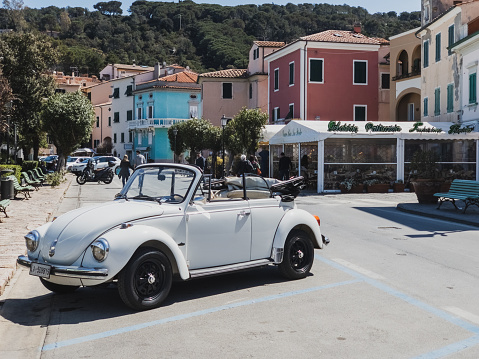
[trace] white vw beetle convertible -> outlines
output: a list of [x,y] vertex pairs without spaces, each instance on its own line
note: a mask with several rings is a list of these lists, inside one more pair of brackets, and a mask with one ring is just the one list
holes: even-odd
[[158,307],[169,293],[173,279],[188,280],[196,277],[213,275],[267,265],[277,265],[282,275],[289,279],[304,278],[312,268],[315,247],[321,248],[330,241],[320,233],[319,218],[295,207],[294,200],[302,187],[302,178],[282,182],[253,175],[213,180],[196,167],[188,165],[155,163],[139,166],[114,201],[73,210],[26,234],[27,256],[18,256],[18,263],[30,268],[30,275],[38,276],[45,287],[57,293],[71,292],[81,286],[91,286],[116,281],[120,296],[126,305],[136,310],[143,310]]

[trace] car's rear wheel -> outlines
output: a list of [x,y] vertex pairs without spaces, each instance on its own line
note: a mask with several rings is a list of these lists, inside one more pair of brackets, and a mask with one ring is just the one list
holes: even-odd
[[314,258],[314,247],[312,242],[308,236],[304,231],[296,230],[290,233],[287,238],[285,243],[283,260],[278,266],[281,274],[288,279],[300,279],[306,277],[311,270]]
[[78,184],[82,185],[86,183],[86,179],[85,174],[81,174],[80,176],[77,176],[76,180]]
[[49,290],[58,294],[64,294],[73,292],[80,287],[76,286],[62,285],[50,282],[42,278],[40,278],[41,283]]
[[118,288],[120,296],[124,303],[131,308],[137,310],[145,310],[158,307],[168,295],[172,284],[172,271],[170,262],[166,256],[162,252],[149,248],[141,248],[135,253],[126,266],[119,274],[118,279]]

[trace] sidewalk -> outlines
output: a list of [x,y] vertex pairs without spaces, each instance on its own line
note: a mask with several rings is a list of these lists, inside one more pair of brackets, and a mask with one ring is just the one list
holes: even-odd
[[[0,296],[2,295],[8,282],[15,274],[17,256],[26,253],[24,236],[31,230],[51,220],[53,216],[75,208],[78,204],[78,200],[72,201],[73,197],[62,203],[67,191],[75,177],[71,175],[66,175],[67,180],[54,189],[46,185],[42,187],[38,191],[32,192],[30,200],[21,200],[19,195],[17,200],[12,200],[7,210],[9,218],[3,218],[3,214],[0,213],[3,223],[0,223]],[[415,214],[479,227],[479,206],[470,206],[465,213],[455,210],[451,203],[444,203],[439,211],[436,204],[427,205],[417,203],[416,197],[411,194],[405,195],[391,193],[391,195],[381,194],[381,200],[387,199],[391,201],[391,206],[396,206],[397,210]],[[317,195],[311,191],[302,191],[301,196]],[[364,196],[375,196],[375,194],[360,194]],[[404,200],[408,202],[397,203]]]
[[16,199],[11,200],[10,204],[7,208],[7,213],[10,218],[5,218],[3,213],[0,213],[0,217],[3,223],[0,223],[0,296],[4,291],[5,287],[14,274],[16,269],[16,260],[19,254],[26,254],[26,250],[24,237],[29,231],[34,229],[51,220],[61,203],[67,190],[75,176],[67,175],[65,181],[55,188],[48,185],[44,185],[37,191],[31,192],[31,196],[28,200],[22,199],[23,195],[19,194]]

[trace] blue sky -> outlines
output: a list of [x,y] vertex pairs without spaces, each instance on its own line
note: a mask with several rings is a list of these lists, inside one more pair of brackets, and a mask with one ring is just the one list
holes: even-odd
[[[369,13],[396,11],[398,14],[405,11],[409,12],[416,11],[420,11],[420,0],[362,0],[358,1],[352,0],[331,0],[323,2],[335,5],[339,5],[346,4],[352,6],[360,6],[367,9]],[[93,11],[93,5],[101,1],[109,1],[107,0],[70,0],[66,1],[58,0],[23,0],[25,6],[32,8],[40,8],[49,6],[66,7],[64,6],[77,7],[86,7]],[[226,0],[222,1],[200,0],[192,0],[197,3],[212,3],[232,6],[246,4],[253,4],[274,3],[280,5],[285,5],[288,3],[318,3],[318,1],[308,0],[299,1],[287,0],[264,1],[244,0]],[[117,0],[122,2],[123,13],[128,15],[127,10],[134,0]],[[178,0],[173,0],[176,4]]]

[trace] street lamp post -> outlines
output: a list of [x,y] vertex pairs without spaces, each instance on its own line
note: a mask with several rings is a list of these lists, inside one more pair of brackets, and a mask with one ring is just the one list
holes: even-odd
[[5,163],[10,164],[10,131],[11,119],[12,101],[8,102],[6,105],[7,109],[8,107],[7,122],[7,162]]
[[176,139],[178,131],[175,127],[173,130],[174,138],[174,163],[176,163]]
[[223,115],[221,119],[222,135],[222,176],[224,179],[225,175],[225,147],[224,134],[224,130],[227,124],[227,119],[223,113]]

